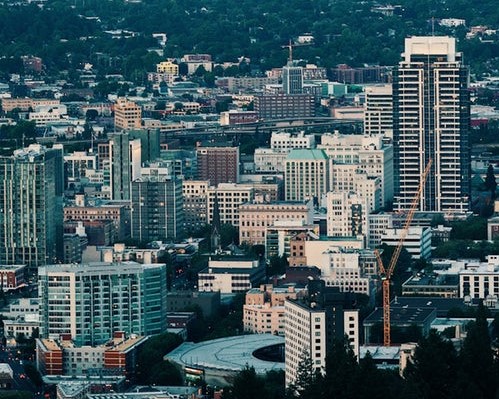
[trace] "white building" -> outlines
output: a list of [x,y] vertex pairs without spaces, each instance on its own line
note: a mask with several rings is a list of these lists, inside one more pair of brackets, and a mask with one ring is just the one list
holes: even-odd
[[254,197],[254,186],[247,184],[225,183],[221,183],[215,187],[209,187],[207,191],[208,201],[208,220],[211,224],[213,220],[213,215],[215,208],[215,202],[218,201],[218,209],[221,223],[227,223],[237,227],[239,226],[239,206],[244,203],[252,201]]
[[327,219],[327,235],[331,237],[354,237],[367,235],[367,219],[370,209],[369,200],[355,193],[351,192],[342,191],[340,192],[329,192],[326,199]]
[[[331,134],[325,134],[321,136],[321,144],[317,148],[323,149],[332,162],[329,169],[334,169],[329,173],[341,173],[340,166],[347,165],[355,165],[356,169],[359,173],[364,173],[370,178],[379,178],[381,186],[381,202],[383,205],[393,200],[393,186],[394,182],[393,167],[393,145],[383,143],[383,135],[345,135],[337,133]],[[333,171],[337,168],[338,172]]]
[[287,152],[283,152],[279,150],[267,148],[257,148],[255,150],[254,157],[255,171],[260,172],[285,172],[285,161],[287,156]]
[[[403,246],[414,259],[429,259],[431,255],[431,227],[410,227],[404,239]],[[386,230],[381,239],[382,244],[395,247],[398,245],[401,236],[403,232],[403,229],[396,228],[392,228]]]
[[[493,302],[492,305],[496,305],[499,298],[499,255],[489,255],[487,258],[487,262],[479,262],[475,263],[471,262],[467,263],[462,270],[459,271],[459,290],[461,298],[467,297],[484,299],[488,302]],[[486,303],[489,307],[491,303]]]
[[341,339],[346,335],[354,352],[358,357],[359,351],[359,321],[358,310],[351,310],[344,307],[341,300],[329,301],[319,298],[323,295],[318,295],[319,302],[286,300],[285,305],[285,365],[286,387],[296,380],[299,365],[304,357],[309,357],[312,361],[314,369],[323,373],[326,365],[326,355],[330,349],[330,345],[334,338]]
[[208,196],[209,180],[183,180],[182,183],[183,205],[184,215],[184,224],[187,229],[197,229],[205,226],[208,222]]
[[464,65],[462,53],[456,52],[456,39],[444,36],[429,36],[405,38],[405,52],[401,55],[402,60],[394,71],[394,83],[393,87],[394,101],[394,168],[397,172],[394,182],[395,191],[394,206],[395,210],[409,210],[418,191],[423,171],[431,158],[432,166],[420,197],[419,210],[455,213],[461,213],[468,210],[470,193],[470,174],[469,117],[468,67]]
[[393,138],[393,107],[392,84],[387,84],[385,85],[381,85],[369,86],[365,88],[365,95],[364,130],[365,135],[381,135],[389,138]]
[[214,292],[218,291],[222,294],[227,294],[245,292],[254,287],[256,287],[265,275],[265,267],[257,260],[245,260],[237,258],[231,258],[222,260],[210,260],[207,269],[205,269],[198,274],[198,290],[202,292]]
[[282,152],[288,152],[294,149],[311,149],[315,148],[315,135],[306,135],[302,132],[298,134],[294,134],[286,132],[274,132],[271,136],[271,140],[270,145],[271,149],[276,150]]
[[388,213],[379,213],[377,214],[372,214],[368,215],[367,247],[373,249],[377,248],[381,245],[382,241],[382,237],[388,229],[393,229],[393,215]]
[[328,169],[329,164],[328,159],[324,151],[312,149],[293,149],[288,155],[285,162],[285,199],[288,201],[301,201],[315,198],[319,198],[328,191],[329,174]]

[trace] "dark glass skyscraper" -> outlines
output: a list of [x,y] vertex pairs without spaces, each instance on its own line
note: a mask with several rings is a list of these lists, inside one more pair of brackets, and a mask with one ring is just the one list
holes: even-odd
[[15,151],[13,156],[5,157],[0,157],[0,264],[26,264],[33,272],[38,266],[53,263],[62,258],[62,226],[63,222],[62,201],[64,175],[63,168],[63,155],[62,148],[47,149],[39,145],[32,145],[27,148]]
[[423,211],[459,212],[468,210],[469,204],[470,188],[469,107],[468,78],[469,72],[462,59],[462,54],[457,52],[454,37],[408,37],[405,42],[405,51],[402,55],[402,60],[394,71],[393,88],[394,146],[395,210],[408,210],[417,192],[422,174],[429,159],[433,161],[430,174],[427,179],[421,196],[419,209]]

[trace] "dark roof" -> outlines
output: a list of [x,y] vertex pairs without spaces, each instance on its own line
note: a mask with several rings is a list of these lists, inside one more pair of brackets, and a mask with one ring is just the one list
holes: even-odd
[[[390,319],[391,325],[400,327],[413,325],[424,324],[433,321],[436,317],[436,308],[432,307],[397,307],[391,306],[390,311]],[[383,320],[383,308],[376,308],[364,321],[364,325],[372,325],[376,323],[381,323]]]
[[465,310],[469,309],[469,307],[462,298],[453,298],[431,297],[419,297],[403,296],[399,296],[394,298],[391,302],[392,306],[408,307],[431,308],[435,308],[437,312],[437,317],[446,317],[449,310],[454,309],[460,309]]

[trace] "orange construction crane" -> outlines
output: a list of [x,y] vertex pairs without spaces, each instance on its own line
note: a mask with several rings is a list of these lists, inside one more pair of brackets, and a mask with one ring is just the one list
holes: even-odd
[[379,269],[379,274],[382,280],[383,300],[383,322],[384,346],[391,346],[390,323],[390,285],[392,276],[411,223],[418,206],[419,202],[426,180],[431,168],[432,160],[430,159],[427,164],[422,176],[417,192],[413,200],[404,225],[400,238],[390,261],[389,267],[386,269],[383,264],[379,251],[375,249],[375,253]]

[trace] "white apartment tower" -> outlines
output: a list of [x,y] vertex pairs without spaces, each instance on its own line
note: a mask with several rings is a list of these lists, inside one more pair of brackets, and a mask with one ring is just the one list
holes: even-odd
[[324,151],[313,149],[294,149],[287,156],[285,166],[285,197],[286,201],[302,201],[315,198],[319,198],[328,191],[328,159]]
[[364,131],[365,135],[382,135],[391,138],[393,137],[393,107],[392,84],[366,86],[365,93]]
[[456,39],[449,37],[410,37],[405,40],[405,51],[402,55],[402,60],[394,71],[393,90],[395,197],[395,210],[408,210],[417,191],[423,172],[429,160],[433,160],[431,171],[427,179],[420,199],[419,210],[424,211],[461,212],[469,208],[470,182],[470,151],[468,139],[470,118],[468,84],[469,70],[463,63],[461,53],[456,52]]

